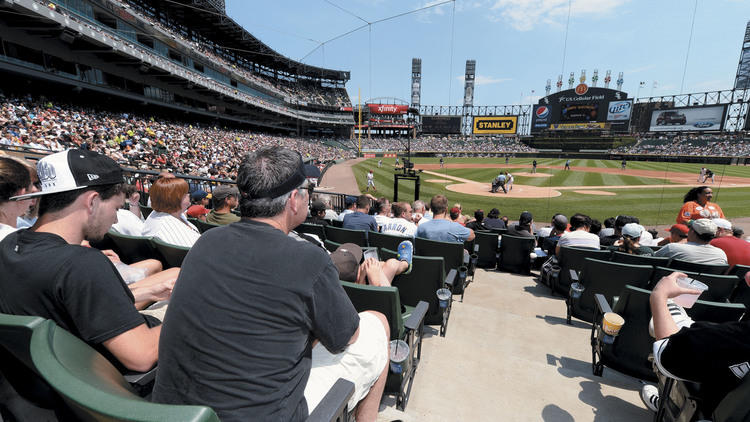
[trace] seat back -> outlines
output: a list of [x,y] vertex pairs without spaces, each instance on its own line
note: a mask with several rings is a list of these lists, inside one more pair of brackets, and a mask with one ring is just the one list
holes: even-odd
[[731,322],[740,320],[746,312],[746,308],[744,304],[738,304],[722,302],[712,302],[704,300],[697,300],[691,308],[685,310],[688,315],[695,321],[703,321],[717,323]]
[[342,228],[343,224],[343,221],[339,220],[331,220],[331,224],[333,227]]
[[402,338],[404,333],[404,326],[402,317],[401,306],[398,290],[396,287],[383,287],[357,284],[344,281],[340,281],[349,298],[357,311],[361,312],[369,310],[381,312],[389,323],[391,334],[391,340]]
[[316,235],[321,241],[325,241],[326,237],[325,238],[325,233],[324,226],[322,225],[306,223],[302,223],[294,229],[296,232]]
[[215,228],[220,227],[220,225],[207,222],[201,220],[197,220],[194,224],[201,234],[211,229]]
[[369,246],[378,248],[379,249],[388,249],[392,251],[397,250],[398,246],[402,241],[407,240],[412,240],[412,238],[392,235],[377,232],[369,231],[368,234],[368,242]]
[[367,239],[367,232],[363,230],[355,230],[325,226],[324,229],[326,239],[340,244],[347,243],[353,243],[363,247],[368,246]]
[[693,278],[697,278],[699,275],[699,273],[674,269],[672,268],[657,266],[652,273],[650,289],[654,287],[663,277],[667,276],[676,271],[684,273],[689,277]]
[[717,265],[696,263],[677,259],[672,259],[669,264],[669,268],[677,269],[681,271],[687,271],[699,273],[714,274],[724,274],[729,267],[727,264],[721,264]]
[[569,270],[573,270],[580,271],[583,267],[584,262],[586,258],[592,258],[602,260],[607,260],[612,252],[601,250],[562,246],[558,258],[561,269],[558,282],[555,286],[555,291],[567,296],[571,283]]
[[135,421],[171,420],[198,421],[219,421],[218,417],[210,408],[201,406],[177,406],[151,403],[137,395],[120,373],[107,359],[85,343],[49,320],[33,317],[2,315],[0,319],[1,340],[4,344],[14,342],[28,349],[30,353],[22,352],[15,356],[22,361],[30,358],[29,365],[51,388],[55,390],[80,420]]
[[708,291],[704,292],[700,297],[701,300],[716,302],[726,302],[730,299],[738,284],[738,278],[733,275],[698,274],[694,278],[708,285]]
[[444,271],[446,273],[452,269],[457,269],[463,265],[464,257],[464,245],[460,242],[444,242],[416,237],[414,240],[415,254],[422,256],[442,257],[444,261]]
[[605,297],[608,303],[612,303],[614,297],[620,294],[626,285],[641,288],[647,288],[653,268],[649,265],[641,265],[625,264],[608,261],[586,258],[581,273],[580,282],[585,288],[578,300],[572,301],[572,315],[592,324],[596,307],[594,295],[601,294]]
[[[410,273],[397,275],[393,280],[392,286],[398,288],[399,295],[401,303],[415,307],[421,301],[425,301],[430,305],[424,322],[429,325],[441,325],[443,321],[442,311],[439,307],[439,302],[436,294],[437,290],[443,287],[445,278],[443,258],[439,257],[424,257],[415,255],[412,259],[412,269]],[[380,249],[380,256],[381,260],[396,258],[397,252],[387,249]]]
[[536,242],[535,238],[531,237],[524,237],[509,235],[502,235],[500,250],[500,259],[498,263],[498,268],[503,271],[522,274],[530,274],[531,262],[530,253],[533,252]]
[[475,243],[479,246],[478,251],[477,267],[484,268],[495,268],[497,264],[498,242],[498,234],[492,232],[478,231],[474,233],[476,234]]
[[750,288],[745,281],[744,277],[747,272],[750,272],[750,266],[740,265],[735,265],[730,272],[738,278],[738,284],[730,299],[734,303],[743,303],[746,307],[750,308]]
[[650,335],[648,331],[649,322],[651,318],[650,300],[650,291],[627,285],[619,294],[619,298],[612,311],[623,317],[625,322],[612,345],[603,344],[601,352],[602,363],[608,367],[624,374],[643,380],[656,381],[656,376],[648,357],[651,352],[654,339]]
[[113,230],[109,230],[108,235],[116,246],[118,254],[122,262],[128,264],[147,259],[158,259],[158,255],[155,250],[151,242],[151,238],[142,236],[132,236],[121,234]]
[[151,241],[154,247],[161,257],[165,268],[181,267],[182,263],[190,249],[189,247],[178,246],[167,243],[157,238],[152,238]]
[[617,251],[614,251],[611,257],[611,261],[614,262],[638,265],[644,265],[661,266],[665,267],[669,264],[670,258],[666,257],[659,257],[644,255],[629,254]]

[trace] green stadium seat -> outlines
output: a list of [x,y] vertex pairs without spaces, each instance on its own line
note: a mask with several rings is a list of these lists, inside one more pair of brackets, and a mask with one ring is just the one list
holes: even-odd
[[534,250],[536,243],[535,237],[524,237],[509,235],[502,235],[501,245],[499,250],[500,256],[498,263],[498,269],[504,271],[521,274],[530,274],[532,262],[530,255]]
[[715,265],[709,264],[703,264],[680,260],[678,259],[672,259],[668,267],[682,271],[687,271],[699,273],[714,274],[725,274],[730,265],[724,264]]
[[496,268],[499,249],[498,248],[498,234],[490,232],[477,231],[475,240],[478,247],[477,255],[478,254],[477,266],[480,268]]
[[611,254],[610,250],[602,250],[561,246],[558,259],[561,270],[558,277],[550,279],[552,292],[561,294],[567,297],[571,282],[570,275],[570,270],[580,271],[586,258],[592,258],[602,260],[608,260]]
[[132,236],[121,234],[113,230],[109,230],[108,235],[112,240],[116,247],[116,251],[120,259],[123,263],[130,264],[147,259],[158,259],[159,257],[151,242],[151,238],[142,236]]
[[412,238],[392,235],[377,232],[370,231],[368,234],[368,240],[369,246],[373,247],[377,247],[379,249],[388,249],[392,251],[397,250],[398,246],[402,241],[407,240],[413,240]]
[[178,246],[167,243],[157,238],[152,238],[151,241],[154,247],[162,259],[161,259],[164,264],[164,268],[181,267],[183,261],[190,249],[189,247]]
[[322,225],[306,223],[302,223],[294,229],[297,233],[312,234],[317,236],[321,241],[325,241],[326,237],[325,238],[325,233],[324,226]]
[[[465,253],[464,244],[457,242],[444,242],[416,237],[414,240],[415,254],[421,256],[427,256],[442,257],[444,261],[444,271],[447,273],[454,268],[459,272],[459,277],[454,284],[453,289],[453,294],[463,294],[467,283],[467,279],[466,274],[468,274],[469,255]],[[462,272],[460,267],[466,267],[467,271],[460,277]]]
[[367,232],[363,230],[353,230],[329,226],[325,226],[324,229],[326,239],[339,244],[348,243],[353,243],[363,247],[368,246],[367,237]]

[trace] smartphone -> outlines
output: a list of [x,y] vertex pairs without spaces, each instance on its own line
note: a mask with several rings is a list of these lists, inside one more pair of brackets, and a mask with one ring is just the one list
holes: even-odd
[[364,259],[366,260],[370,258],[373,258],[378,259],[377,249],[367,249],[365,250],[364,251]]

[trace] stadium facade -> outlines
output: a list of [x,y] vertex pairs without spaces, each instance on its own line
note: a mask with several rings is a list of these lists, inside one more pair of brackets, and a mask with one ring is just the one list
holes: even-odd
[[0,18],[0,70],[8,81],[30,81],[29,85],[42,84],[49,89],[56,87],[77,93],[95,93],[99,98],[179,111],[191,115],[244,124],[259,130],[306,135],[350,135],[353,126],[352,105],[344,86],[350,78],[349,72],[311,66],[285,57],[263,43],[225,14],[223,1],[101,0],[2,0]]

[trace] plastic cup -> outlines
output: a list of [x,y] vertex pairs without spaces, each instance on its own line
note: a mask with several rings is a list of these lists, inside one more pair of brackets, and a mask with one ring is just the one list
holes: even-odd
[[619,314],[612,312],[608,312],[604,314],[602,322],[602,328],[605,333],[611,336],[617,336],[621,328],[625,321]]
[[391,340],[390,343],[390,369],[392,373],[398,374],[402,374],[409,352],[409,347],[405,341],[401,340]]
[[673,301],[684,308],[691,308],[694,304],[702,292],[708,289],[707,285],[697,280],[691,278],[685,277],[681,277],[677,279],[677,283],[680,287],[687,288],[700,291],[700,294],[684,294],[674,297]]
[[585,288],[584,286],[577,282],[575,282],[570,284],[570,297],[576,299],[580,298]]
[[445,288],[441,288],[436,291],[437,296],[439,300],[439,307],[442,308],[447,308],[448,305],[452,295],[450,290],[449,290]]

